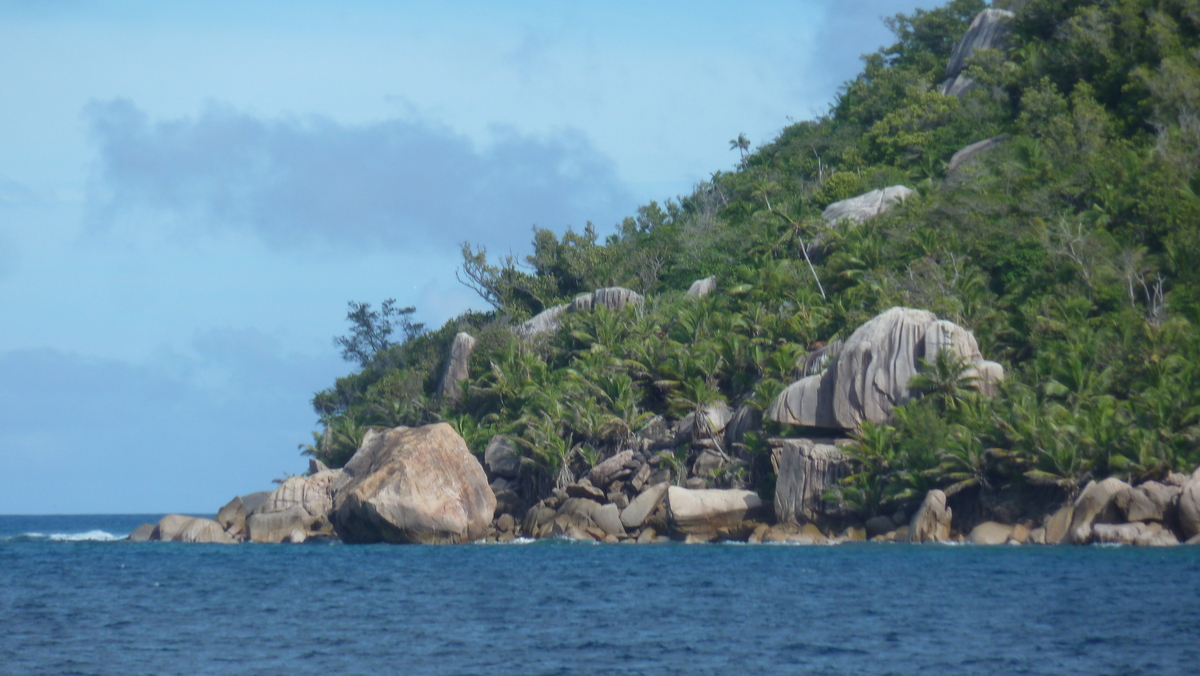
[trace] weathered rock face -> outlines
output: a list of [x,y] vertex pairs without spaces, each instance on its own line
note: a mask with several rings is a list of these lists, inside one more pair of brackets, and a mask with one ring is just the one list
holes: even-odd
[[774,509],[777,522],[801,524],[818,520],[827,515],[828,506],[822,499],[822,495],[850,473],[848,459],[832,442],[821,442],[811,439],[783,439],[781,445],[772,450],[772,462],[777,475]]
[[484,454],[485,462],[488,470],[494,475],[509,478],[517,478],[520,468],[520,455],[508,438],[502,435],[495,435],[490,440]]
[[1004,376],[999,364],[983,360],[973,334],[950,322],[937,320],[932,313],[922,310],[895,307],[884,312],[860,326],[844,343],[840,352],[820,374],[805,377],[789,386],[776,399],[765,415],[770,419],[789,424],[829,428],[857,429],[864,420],[880,423],[889,421],[894,408],[910,399],[909,382],[918,372],[918,359],[932,359],[940,349],[948,349],[972,365],[969,374],[978,377],[980,390],[986,393]]
[[998,545],[1005,544],[1013,533],[1015,527],[991,521],[986,521],[977,525],[967,536],[966,541],[974,544],[985,545]]
[[936,542],[947,542],[950,538],[950,527],[952,519],[952,510],[946,505],[946,497],[943,491],[935,489],[928,492],[921,506],[914,516],[908,528],[907,541],[913,543]]
[[844,219],[858,223],[881,214],[914,194],[913,190],[901,185],[897,185],[881,189],[874,190],[855,197],[830,204],[824,209],[822,216],[827,223],[834,224]]
[[719,529],[735,525],[762,510],[763,502],[755,492],[743,490],[688,489],[670,485],[667,492],[667,503],[670,525],[680,533],[714,538]]
[[694,281],[690,286],[686,294],[691,297],[702,297],[706,296],[716,289],[716,280],[715,276],[712,276]]
[[981,157],[997,147],[1010,137],[1006,134],[983,140],[969,145],[959,150],[951,157],[945,172],[947,180],[953,182],[962,179],[972,165],[977,164]]
[[398,543],[451,543],[471,541],[485,536],[494,514],[496,499],[489,486],[483,468],[470,453],[464,440],[446,423],[418,427],[368,431],[359,449],[343,469],[343,474],[334,487],[333,524],[340,538],[349,543],[391,542]]
[[966,67],[968,58],[977,50],[990,49],[1004,49],[1007,45],[1007,41],[1012,25],[1011,21],[1015,15],[1008,10],[988,9],[977,14],[969,28],[952,53],[946,69],[946,79],[941,88],[942,94],[961,97],[974,83],[971,79],[962,74]]
[[1110,477],[1100,482],[1089,482],[1075,502],[1072,511],[1071,522],[1064,541],[1071,544],[1089,544],[1093,539],[1092,527],[1094,523],[1111,523],[1120,519],[1114,499],[1117,494],[1129,488],[1128,484],[1114,477]]
[[464,332],[459,332],[455,337],[451,345],[438,391],[438,395],[443,401],[456,402],[461,398],[462,392],[460,383],[469,378],[469,361],[476,344],[475,338]]

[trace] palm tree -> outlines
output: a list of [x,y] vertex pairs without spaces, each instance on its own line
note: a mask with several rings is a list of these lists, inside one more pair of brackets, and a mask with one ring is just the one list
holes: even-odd
[[740,133],[735,139],[730,140],[730,150],[737,149],[740,153],[740,161],[743,166],[745,165],[745,159],[746,153],[751,143],[744,133]]
[[973,374],[971,366],[967,361],[951,350],[942,348],[932,362],[922,359],[917,360],[920,373],[910,380],[909,387],[914,392],[933,397],[943,412],[957,410],[979,378]]

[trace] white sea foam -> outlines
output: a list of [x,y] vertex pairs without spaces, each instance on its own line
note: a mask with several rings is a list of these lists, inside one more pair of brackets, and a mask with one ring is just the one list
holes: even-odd
[[[52,541],[112,541],[122,539],[121,537],[112,534],[105,531],[97,530],[94,530],[83,533],[53,533],[46,537]],[[31,536],[34,534],[27,534]]]

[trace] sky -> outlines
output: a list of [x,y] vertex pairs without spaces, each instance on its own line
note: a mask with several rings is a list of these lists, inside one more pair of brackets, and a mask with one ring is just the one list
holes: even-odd
[[590,220],[603,235],[643,203],[688,194],[696,183],[737,164],[728,141],[743,132],[757,147],[788,125],[826,113],[841,83],[858,73],[861,56],[893,41],[881,17],[941,3],[912,0],[762,0],[755,2],[357,2],[46,2],[0,0],[0,464],[0,514],[211,513],[236,495],[272,488],[272,479],[304,472],[308,462],[297,451],[316,427],[310,397],[351,371],[331,339],[347,332],[347,302],[395,299],[432,327],[484,303],[455,280],[462,241],[483,245],[494,254],[528,254],[532,227],[582,229]]

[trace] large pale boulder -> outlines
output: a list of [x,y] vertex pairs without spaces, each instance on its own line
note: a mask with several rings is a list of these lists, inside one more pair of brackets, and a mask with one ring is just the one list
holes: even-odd
[[777,475],[774,508],[777,523],[789,523],[802,524],[819,520],[827,514],[829,506],[822,498],[823,494],[838,483],[840,479],[848,475],[850,467],[848,459],[831,440],[823,441],[804,438],[800,439],[783,439],[778,447],[772,449],[772,462]]
[[[254,542],[263,543],[279,543],[287,541],[304,540],[313,522],[312,516],[300,505],[293,505],[287,509],[270,511],[256,511],[247,518],[246,523],[248,539]],[[295,537],[296,532],[300,534],[299,538]]]
[[966,541],[973,544],[984,545],[1001,545],[1006,543],[1014,531],[1014,527],[1009,525],[1002,524],[991,521],[986,521],[975,526],[967,536]]
[[885,188],[874,190],[848,199],[832,203],[824,209],[822,216],[827,223],[834,224],[844,219],[858,223],[884,213],[896,204],[901,203],[915,192],[903,185],[896,185]]
[[763,506],[761,498],[753,491],[726,489],[689,489],[671,485],[667,492],[667,507],[671,526],[680,533],[705,537],[715,537],[719,529],[735,525],[760,512]]
[[469,541],[485,537],[497,503],[482,466],[470,452],[464,440],[448,424],[439,423],[415,428],[400,427],[367,432],[359,449],[343,469],[343,474],[334,486],[332,521],[339,537],[349,543],[391,542],[396,543],[453,543]]
[[857,429],[865,419],[877,423],[889,422],[894,408],[906,402],[911,396],[908,384],[917,373],[920,359],[933,359],[939,350],[947,349],[970,365],[967,375],[976,375],[981,391],[986,393],[1004,376],[1000,364],[983,360],[972,333],[950,322],[939,320],[929,311],[894,307],[864,323],[844,341],[840,351],[820,374],[805,377],[785,388],[767,411],[767,418],[788,424],[829,428]]
[[222,527],[219,523],[214,520],[205,518],[193,518],[175,539],[180,542],[193,543],[228,544],[234,544],[234,540]]
[[476,344],[476,339],[466,332],[459,332],[455,337],[451,345],[438,391],[439,398],[447,402],[457,402],[463,393],[459,383],[469,378],[469,366],[470,358]]
[[161,518],[155,527],[149,539],[156,541],[177,541],[181,535],[196,517],[177,514],[168,514]]
[[1112,523],[1120,518],[1114,499],[1116,495],[1130,487],[1126,483],[1114,477],[1110,477],[1099,482],[1089,482],[1074,503],[1071,520],[1064,542],[1071,544],[1089,544],[1093,538],[1092,527],[1094,523]]
[[952,53],[946,68],[946,79],[941,88],[941,93],[945,95],[961,96],[973,85],[973,81],[962,73],[967,68],[967,60],[976,51],[986,49],[1004,49],[1007,45],[1007,39],[1011,32],[1014,15],[1011,11],[996,9],[986,9],[976,15],[967,31]]
[[669,484],[662,482],[648,487],[635,497],[625,509],[621,511],[620,518],[623,525],[626,529],[633,530],[641,527],[666,496]]
[[1178,520],[1185,539],[1190,539],[1200,534],[1200,471],[1199,469],[1183,487],[1178,499]]
[[703,297],[709,295],[716,287],[716,276],[712,276],[694,281],[690,286],[687,292],[688,297]]
[[945,493],[937,488],[929,491],[910,523],[907,534],[907,541],[911,543],[938,542],[948,542],[950,538],[950,529],[952,517],[952,510],[947,506]]

